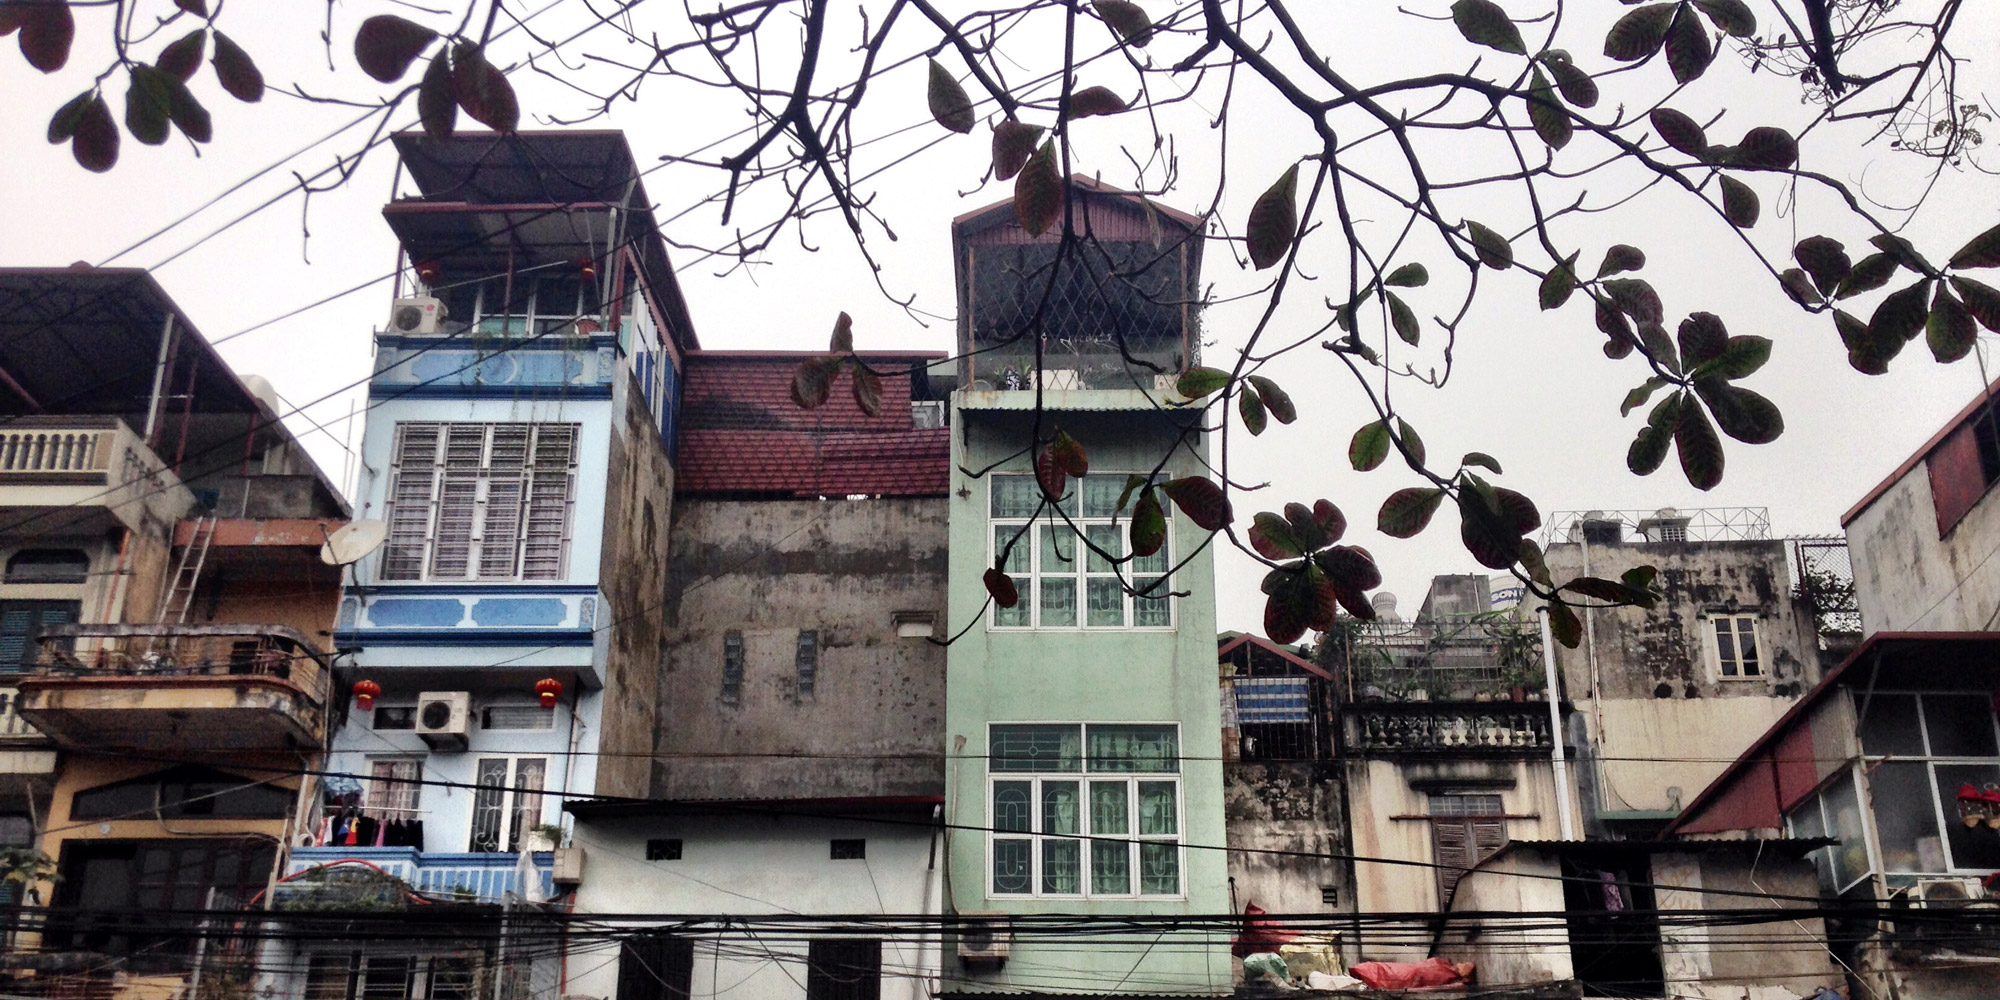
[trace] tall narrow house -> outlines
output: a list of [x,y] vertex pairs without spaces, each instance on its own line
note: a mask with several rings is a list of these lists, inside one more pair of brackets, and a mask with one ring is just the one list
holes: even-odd
[[[343,651],[330,770],[344,776],[324,783],[315,846],[293,852],[293,876],[373,867],[420,891],[474,906],[563,892],[580,872],[552,870],[566,797],[646,794],[666,566],[680,354],[694,337],[637,168],[620,132],[572,132],[462,135],[443,143],[412,132],[394,139],[410,189],[383,209],[404,264],[394,302],[384,300],[362,457],[361,515],[383,522],[384,543],[356,564],[338,624]],[[499,942],[474,936],[450,957],[413,949],[312,940],[298,959],[310,996],[349,997],[393,979],[421,996],[428,975],[451,977],[494,957]],[[536,989],[557,984],[550,948],[539,948],[529,976]]]
[[[1129,474],[1158,471],[1161,478],[1205,474],[1206,445],[1193,412],[1177,408],[1170,386],[1197,352],[1201,220],[1078,179],[1069,187],[1079,240],[1064,247],[1055,232],[1031,238],[1006,202],[973,212],[953,222],[959,309],[959,386],[953,395],[949,631],[946,689],[948,880],[951,908],[966,925],[947,953],[943,995],[1007,992],[1052,995],[1111,991],[1228,992],[1228,943],[1197,932],[1144,930],[1092,934],[1086,948],[1018,919],[1033,914],[1159,917],[1227,912],[1212,569],[1203,531],[1170,511],[1165,546],[1149,556],[1128,555],[1128,516],[1119,501]],[[1058,428],[1088,451],[1089,475],[1068,481],[1053,504],[1045,503],[1027,456]],[[1004,608],[990,601],[981,577],[997,565],[1014,579],[1020,600]]]

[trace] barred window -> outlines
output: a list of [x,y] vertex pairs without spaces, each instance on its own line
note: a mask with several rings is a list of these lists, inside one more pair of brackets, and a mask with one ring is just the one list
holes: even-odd
[[[1079,479],[1059,505],[1069,520],[1041,507],[1041,497],[1033,476],[996,474],[989,478],[992,549],[988,565],[996,565],[1015,579],[1021,598],[1012,608],[993,607],[991,623],[994,628],[1167,628],[1173,625],[1170,582],[1165,575],[1171,564],[1171,530],[1167,544],[1149,556],[1131,555],[1127,548],[1130,506],[1123,513],[1117,507],[1126,476],[1113,473]],[[1120,580],[1122,574],[1142,594],[1127,593]]]
[[1169,896],[1182,894],[1178,730],[1172,725],[1091,724],[992,725],[989,732],[991,895],[998,896]]
[[390,531],[380,574],[384,580],[563,580],[573,518],[578,424],[484,423],[404,423],[397,426],[386,516]]

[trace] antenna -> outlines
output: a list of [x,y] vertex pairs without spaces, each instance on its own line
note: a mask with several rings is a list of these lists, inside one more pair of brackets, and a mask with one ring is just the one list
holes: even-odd
[[347,524],[328,535],[320,551],[320,559],[328,565],[343,566],[353,563],[369,555],[382,545],[387,538],[388,527],[384,521],[377,519],[358,519]]

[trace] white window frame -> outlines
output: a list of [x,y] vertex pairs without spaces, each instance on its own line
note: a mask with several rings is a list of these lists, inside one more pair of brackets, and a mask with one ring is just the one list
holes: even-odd
[[[421,814],[425,756],[412,754],[394,754],[367,756],[368,779],[363,798],[363,812],[376,813],[379,819],[391,813],[403,818],[415,818]],[[379,764],[393,766],[399,764],[415,765],[415,773],[410,782],[401,781],[389,782],[381,781],[377,773]]]
[[[1097,721],[1093,722],[1015,721],[988,724],[989,754],[993,727],[1016,725],[1077,726],[1080,739],[1077,770],[995,772],[989,765],[984,793],[987,821],[985,884],[990,900],[1055,899],[1101,899],[1170,900],[1187,898],[1187,866],[1185,785],[1178,756],[1174,771],[1093,771],[1089,769],[1088,726],[1167,726],[1174,729],[1177,748],[1180,744],[1180,724],[1172,722]],[[1126,785],[1126,833],[1094,835],[1090,828],[1090,786],[1094,783],[1121,783]],[[1091,891],[1092,844],[1126,841],[1129,892],[1107,893]],[[1075,783],[1078,788],[1078,834],[1044,834],[1042,785],[1046,782]],[[1139,783],[1170,783],[1174,786],[1175,832],[1168,834],[1140,834]],[[1044,846],[1049,841],[1073,841],[1078,844],[1077,881],[1078,893],[1044,892],[1042,879]],[[1001,892],[996,885],[995,844],[1001,840],[1030,842],[1029,892]],[[999,832],[993,807],[997,784],[1006,782],[1030,784],[1030,832]],[[1174,844],[1178,886],[1174,893],[1144,893],[1141,845],[1149,842]]]
[[[1026,608],[1028,617],[1026,623],[1002,621],[1018,612],[992,605],[988,609],[987,628],[997,631],[1115,631],[1172,632],[1177,626],[1177,601],[1171,596],[1175,522],[1169,504],[1162,503],[1167,515],[1166,541],[1154,556],[1145,557],[1163,570],[1156,592],[1167,607],[1165,624],[1136,624],[1138,598],[1120,586],[1122,612],[1120,624],[1090,624],[1089,585],[1092,580],[1127,580],[1137,587],[1154,577],[1131,572],[1136,559],[1129,559],[1108,570],[1090,568],[1094,555],[1078,536],[1070,562],[1045,567],[1041,535],[1053,531],[1087,534],[1092,528],[1110,529],[1100,534],[1115,541],[1121,553],[1129,543],[1129,515],[1135,495],[1124,510],[1110,515],[1083,516],[1080,502],[1087,484],[1091,490],[1115,488],[1122,491],[1128,473],[1102,472],[1072,482],[1061,503],[1069,518],[1045,508],[1035,517],[994,515],[993,506],[997,487],[1002,481],[1035,483],[1031,474],[997,472],[987,478],[987,566],[996,566],[1009,540],[1019,533],[1005,568],[1014,579],[1021,598],[1016,608]],[[1067,578],[1074,581],[1074,624],[1045,624],[1042,617],[1041,580]]]
[[[582,425],[562,422],[457,422],[411,421],[396,424],[384,517],[391,529],[378,576],[387,582],[566,580],[574,523]],[[510,432],[522,434],[519,466],[494,469],[495,443]],[[545,447],[561,447],[550,436],[568,435],[567,455],[542,455]],[[440,566],[462,560],[462,570]],[[476,447],[476,461],[466,452]],[[462,531],[449,525],[463,521]]]
[[[1993,767],[2000,764],[2000,757],[1987,757],[1939,754],[1931,737],[1930,714],[1924,705],[1928,698],[1957,698],[1990,699],[1993,692],[1970,690],[1883,690],[1875,691],[1873,697],[1902,696],[1913,697],[1917,708],[1918,732],[1923,748],[1920,754],[1889,755],[1869,752],[1862,744],[1863,773],[1857,779],[1857,795],[1866,826],[1870,861],[1873,872],[1888,877],[1943,877],[1990,876],[2000,869],[1961,866],[1952,846],[1950,832],[1952,825],[1961,823],[1956,798],[1939,779],[1937,769],[1941,766]],[[1875,817],[1873,783],[1878,772],[1877,766],[1887,761],[1921,765],[1925,771],[1924,784],[1929,792],[1944,865],[1940,871],[1889,871]],[[1995,719],[1995,742],[2000,746],[2000,719]]]
[[[462,961],[468,964],[473,977],[468,993],[475,997],[480,995],[481,980],[487,973],[488,957],[482,954],[475,956],[452,954],[447,955],[347,948],[343,949],[317,949],[308,953],[302,980],[302,996],[310,1000],[365,1000],[376,995],[366,992],[366,978],[370,964],[377,962],[409,962],[411,967],[407,978],[408,989],[398,997],[386,1000],[435,1000],[434,988],[443,962]],[[323,984],[312,983],[314,960],[323,958],[345,959],[344,988],[326,992]]]
[[[1703,638],[1711,675],[1720,681],[1763,681],[1769,677],[1769,663],[1760,616],[1752,614],[1725,614],[1715,613],[1702,617]],[[1717,628],[1723,622],[1730,623],[1731,633],[1736,652],[1733,662],[1736,673],[1726,673]],[[1744,673],[1741,642],[1742,628],[1746,623],[1749,627],[1755,651],[1756,673]]]
[[515,788],[520,779],[521,766],[524,761],[536,761],[542,764],[542,782],[540,788],[524,791],[536,797],[535,812],[528,826],[541,824],[547,805],[545,799],[551,792],[549,784],[551,758],[543,754],[502,754],[480,753],[473,758],[473,791],[466,831],[468,853],[483,853],[472,844],[481,817],[479,801],[481,793],[495,786],[480,784],[480,772],[487,761],[506,760],[506,775],[498,789],[501,793],[500,810],[500,825],[496,835],[497,852],[508,853],[517,852],[526,829],[516,829],[516,821],[521,811],[519,796],[524,790]]

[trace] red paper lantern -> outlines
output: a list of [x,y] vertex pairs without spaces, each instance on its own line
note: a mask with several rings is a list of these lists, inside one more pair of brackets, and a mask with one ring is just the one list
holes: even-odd
[[363,710],[371,710],[375,698],[383,692],[379,683],[366,679],[355,682],[352,688],[352,692],[359,708]]
[[577,262],[581,277],[587,280],[594,280],[597,275],[597,266],[595,260],[589,257],[580,257]]
[[564,689],[564,685],[558,680],[554,678],[544,678],[534,684],[534,690],[538,694],[541,706],[545,708],[553,708]]
[[441,277],[442,273],[441,265],[435,261],[424,261],[416,264],[414,269],[417,276],[426,286],[435,286]]

